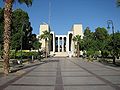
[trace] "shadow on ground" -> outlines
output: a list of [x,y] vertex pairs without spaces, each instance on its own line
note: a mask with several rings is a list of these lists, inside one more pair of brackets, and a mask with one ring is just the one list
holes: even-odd
[[[31,63],[27,64],[29,65],[24,65],[21,67],[15,68],[10,71],[10,73],[13,73],[18,71],[21,70],[29,68],[36,66],[37,66],[48,63],[53,62],[59,62],[59,60],[44,60],[42,61],[37,61],[37,63],[33,63],[35,62]],[[0,73],[0,77],[1,77],[5,74],[2,73]]]
[[120,61],[117,61],[116,64],[112,64],[114,63],[111,61],[110,61],[103,60],[99,62],[101,63],[108,66],[116,67],[120,67]]
[[31,63],[25,66],[12,70],[11,69],[11,73],[13,73],[20,70],[32,67],[44,64],[51,62],[58,62],[58,60],[45,60],[43,61],[38,61],[40,62],[33,64],[35,63]]

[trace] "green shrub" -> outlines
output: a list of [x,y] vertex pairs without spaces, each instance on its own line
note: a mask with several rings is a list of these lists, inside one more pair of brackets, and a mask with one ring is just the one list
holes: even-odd
[[10,50],[10,58],[13,59],[15,58],[15,50]]
[[[16,52],[16,59],[21,59],[21,55],[22,55],[22,59],[32,59],[32,55],[34,58],[35,59],[39,59],[39,61],[42,57],[42,52],[32,52],[34,51],[28,52],[27,50],[27,52],[24,50],[22,50],[22,53],[20,50]],[[10,57],[11,59],[15,59],[15,50],[11,50],[10,53]]]

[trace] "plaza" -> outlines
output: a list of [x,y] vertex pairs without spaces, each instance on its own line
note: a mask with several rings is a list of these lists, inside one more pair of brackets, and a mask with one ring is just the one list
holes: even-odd
[[[0,90],[120,90],[120,11],[116,6],[120,7],[120,0],[112,1],[114,0],[105,0],[104,2],[101,0],[94,0],[92,1],[86,0],[28,0],[4,0],[0,2]],[[21,6],[17,3],[24,4],[28,7],[33,6],[28,9],[24,6]],[[59,34],[63,32],[65,34]]]
[[88,61],[81,59],[83,58],[48,58],[47,60],[46,58],[44,63],[40,63],[36,65],[30,67],[19,71],[15,73],[11,73],[9,76],[5,77],[0,77],[0,90],[120,90],[120,68],[118,67],[113,67],[107,66],[97,62],[86,62]]

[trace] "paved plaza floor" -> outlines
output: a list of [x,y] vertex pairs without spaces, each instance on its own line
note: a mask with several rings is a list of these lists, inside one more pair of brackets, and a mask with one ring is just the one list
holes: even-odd
[[48,58],[45,63],[41,64],[33,65],[35,66],[25,69],[21,70],[15,73],[11,73],[9,76],[5,77],[0,77],[0,90],[120,90],[120,68],[116,67],[114,67],[106,66],[97,62],[88,62],[81,59],[73,58]]

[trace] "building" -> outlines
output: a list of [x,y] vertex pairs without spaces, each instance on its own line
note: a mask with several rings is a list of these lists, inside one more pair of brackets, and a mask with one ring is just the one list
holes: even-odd
[[[65,35],[56,35],[55,32],[50,30],[50,26],[48,24],[44,23],[40,25],[40,33],[39,35],[43,34],[43,31],[47,30],[48,31],[51,33],[51,37],[52,37],[50,42],[47,46],[48,49],[49,47],[48,51],[49,49],[50,55],[63,56],[75,56],[75,48],[73,40],[72,40],[74,36],[79,35],[81,35],[81,40],[83,37],[83,31],[82,24],[74,24],[72,27],[71,31],[67,31],[69,32]],[[40,41],[42,44],[42,49],[45,49],[45,40],[41,39],[43,40],[40,40]],[[82,52],[79,53],[82,54]]]

